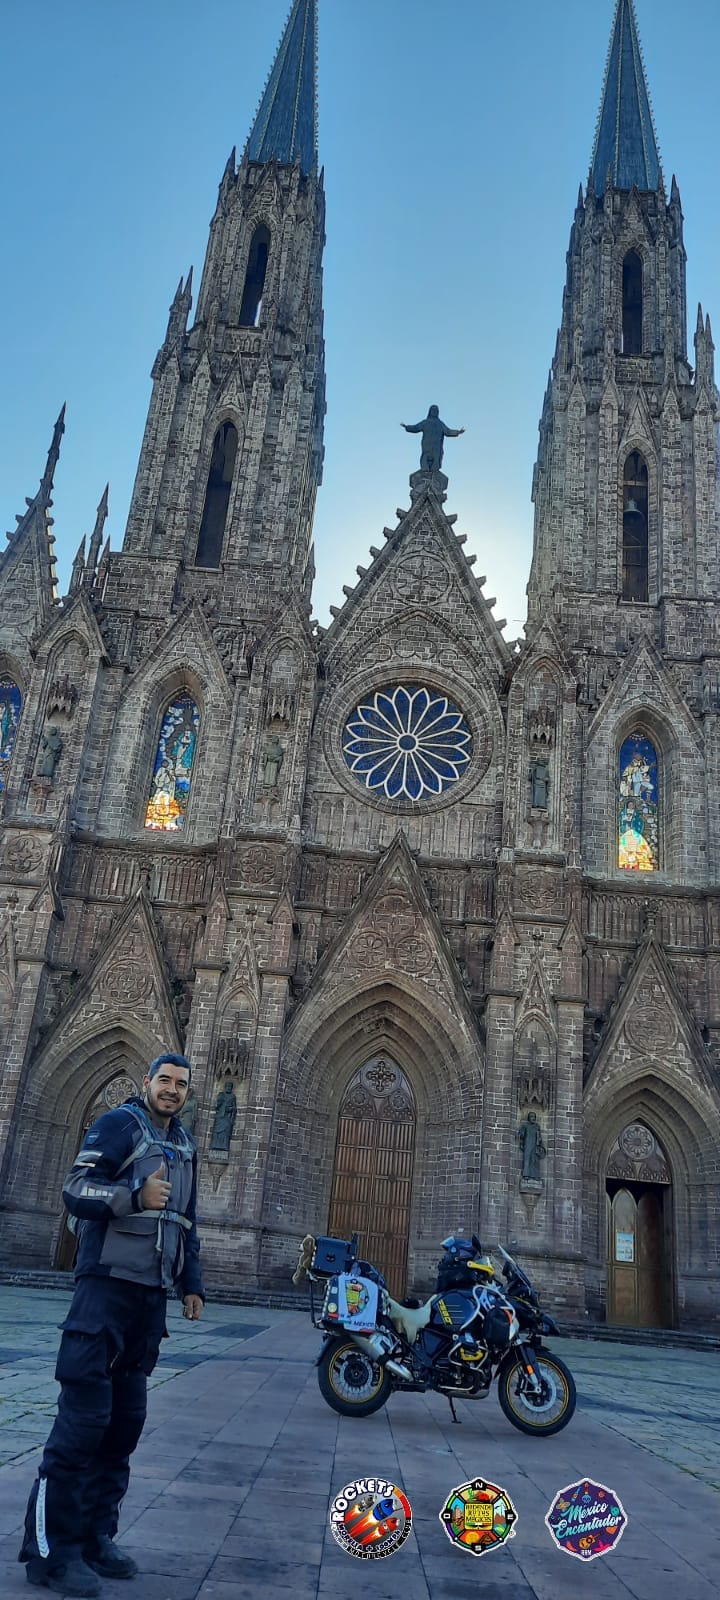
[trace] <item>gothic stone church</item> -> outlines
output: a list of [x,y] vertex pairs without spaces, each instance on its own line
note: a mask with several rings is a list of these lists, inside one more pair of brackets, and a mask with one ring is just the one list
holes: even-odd
[[0,559],[0,973],[2,1197],[0,1259],[5,1266],[67,1266],[72,1258],[58,1196],[86,1124],[133,1091],[161,1047],[185,1050],[194,1063],[196,1096],[188,1114],[201,1151],[201,1230],[209,1281],[286,1287],[304,1232],[358,1232],[395,1290],[427,1288],[447,1232],[477,1230],[486,1245],[511,1242],[561,1313],[629,1324],[707,1326],[720,1321],[720,672],[718,414],[710,323],[700,313],[689,360],[683,218],[678,187],[663,181],[631,0],[617,1],[590,174],[572,219],[560,329],[541,414],[526,641],[510,648],[445,509],[447,479],[426,451],[397,524],[384,530],[327,630],[310,623],[313,513],[323,463],[324,363],[321,269],[325,219],[315,117],[317,0],[295,0],[244,154],[223,172],[193,319],[191,282],[180,283],[153,371],[152,397],[122,550],[104,544],[105,500],[62,602],[56,597],[50,508],[64,419],[58,421],[41,484]]

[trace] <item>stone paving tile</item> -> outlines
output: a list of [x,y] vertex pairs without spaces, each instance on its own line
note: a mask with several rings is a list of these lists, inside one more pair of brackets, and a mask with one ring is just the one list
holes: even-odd
[[[559,1345],[579,1383],[579,1412],[566,1432],[545,1442],[526,1437],[509,1427],[493,1397],[481,1405],[458,1407],[463,1426],[453,1426],[446,1402],[439,1396],[396,1396],[384,1411],[362,1422],[339,1418],[322,1403],[313,1367],[318,1338],[307,1319],[296,1313],[209,1306],[202,1324],[189,1329],[174,1302],[169,1309],[170,1340],[151,1385],[149,1418],[123,1510],[121,1540],[138,1555],[143,1574],[131,1583],[105,1585],[108,1600],[308,1600],[357,1600],[358,1581],[373,1600],[572,1600],[715,1600],[720,1564],[717,1423],[720,1412],[720,1372],[713,1352],[662,1351],[567,1341]],[[23,1570],[15,1560],[26,1497],[55,1404],[54,1358],[67,1295],[0,1288],[0,1447],[8,1464],[0,1467],[0,1593],[9,1600],[28,1593]],[[359,1565],[336,1545],[327,1526],[328,1500],[348,1481],[362,1474],[384,1475],[406,1488],[414,1508],[414,1529],[404,1548],[386,1561]],[[618,1550],[586,1567],[553,1548],[542,1518],[558,1488],[590,1473],[619,1491],[630,1520]],[[507,1547],[478,1562],[451,1548],[437,1517],[449,1488],[479,1472],[507,1487],[520,1512],[517,1536]],[[264,1548],[261,1543],[264,1508],[272,1509]],[[17,1359],[27,1337],[32,1326],[32,1355]]]
[[259,1546],[253,1559],[246,1555],[230,1557],[218,1556],[208,1574],[208,1578],[220,1582],[231,1582],[237,1580],[245,1583],[255,1582],[255,1593],[261,1593],[261,1584],[266,1582],[277,1587],[292,1587],[297,1584],[299,1590],[317,1588],[321,1561],[310,1562],[285,1553],[284,1557]]
[[[209,1578],[198,1591],[197,1600],[292,1600],[316,1600],[317,1586],[314,1582],[311,1587],[301,1586],[297,1584],[278,1586],[270,1581],[262,1580],[261,1587],[257,1587],[258,1580],[256,1576],[252,1576],[248,1579],[241,1575],[231,1582]],[[346,1600],[358,1600],[357,1589],[352,1596],[348,1595]],[[417,1600],[426,1600],[426,1596],[420,1596]]]

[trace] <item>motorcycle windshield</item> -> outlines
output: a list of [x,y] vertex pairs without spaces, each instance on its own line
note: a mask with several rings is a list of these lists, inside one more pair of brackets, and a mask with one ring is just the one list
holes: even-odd
[[512,1276],[522,1284],[530,1293],[534,1293],[531,1283],[524,1271],[520,1268],[516,1262],[502,1246],[498,1245],[497,1248]]

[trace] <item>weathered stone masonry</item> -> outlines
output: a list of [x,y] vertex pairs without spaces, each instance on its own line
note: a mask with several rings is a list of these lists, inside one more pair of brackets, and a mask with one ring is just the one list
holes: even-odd
[[[314,130],[314,61],[310,47],[291,70],[281,50],[245,154],[222,177],[193,323],[191,280],[181,281],[153,372],[153,390],[124,546],[102,548],[106,498],[62,603],[55,595],[50,506],[64,420],[59,418],[41,485],[0,559],[0,677],[18,684],[24,703],[3,793],[0,832],[0,1260],[39,1267],[70,1260],[57,1198],[85,1122],[164,1046],[187,1049],[196,1070],[203,1245],[209,1280],[286,1285],[301,1235],[331,1225],[337,1132],[348,1086],[368,1061],[381,1058],[402,1071],[413,1095],[414,1167],[404,1211],[396,1159],[371,1151],[372,1180],[357,1167],[357,1207],[373,1181],[403,1233],[409,1287],[426,1288],[446,1232],[476,1229],[487,1243],[513,1241],[559,1310],[620,1315],[621,1301],[608,1303],[610,1208],[618,1184],[663,1195],[661,1320],[707,1326],[720,1319],[720,658],[717,394],[709,320],[700,315],[689,364],[681,196],[629,148],[605,161],[604,126],[617,88],[611,52],[593,168],[573,218],[560,332],[541,417],[526,641],[511,648],[446,512],[443,474],[413,476],[410,508],[388,529],[326,631],[310,621],[312,511],[322,469],[324,390],[321,270],[325,217]],[[362,699],[398,684],[425,685],[461,708],[472,738],[472,760],[444,793],[412,802],[372,794],[345,763],[341,735]],[[660,770],[660,863],[653,873],[618,869],[618,749],[637,730],[654,743]],[[143,823],[163,710],[183,690],[198,704],[200,727],[185,827],[176,833],[149,833]],[[623,537],[630,452],[647,464],[647,599],[624,599]],[[228,422],[238,438],[218,566],[196,562],[214,440]],[[252,326],[240,317],[259,228],[271,240],[261,300]],[[230,1080],[239,1108],[228,1153],[210,1149],[216,1096]],[[541,1128],[540,1178],[522,1178],[518,1128],[531,1110]],[[632,334],[626,261],[641,260],[642,332]],[[52,775],[37,775],[44,731],[53,724],[63,744]],[[287,27],[315,31],[315,4],[296,0]],[[276,110],[288,93],[300,108],[295,145]],[[266,783],[268,734],[281,744],[282,763]],[[618,0],[614,29],[636,29],[631,7]],[[650,149],[644,83],[633,84]]]

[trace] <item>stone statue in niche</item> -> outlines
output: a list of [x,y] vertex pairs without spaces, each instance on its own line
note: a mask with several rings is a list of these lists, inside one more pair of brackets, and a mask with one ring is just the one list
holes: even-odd
[[531,796],[531,807],[547,811],[550,782],[549,766],[546,760],[540,758],[533,761],[530,768]]
[[264,765],[263,770],[263,786],[267,788],[277,788],[279,775],[284,759],[284,749],[276,733],[270,733],[266,739],[263,748]]
[[232,1082],[227,1080],[215,1103],[215,1117],[210,1146],[211,1150],[217,1150],[228,1152],[238,1110],[234,1089]]
[[195,1130],[199,1105],[197,1096],[195,1090],[191,1087],[184,1105],[179,1114],[179,1119],[185,1129],[191,1136],[195,1136]]
[[517,1139],[522,1149],[522,1160],[521,1179],[537,1184],[541,1182],[540,1162],[547,1154],[542,1138],[542,1131],[537,1119],[537,1114],[531,1111],[517,1130]]
[[59,728],[52,724],[47,727],[42,739],[36,770],[37,777],[50,780],[54,778],[63,748],[63,740]]

